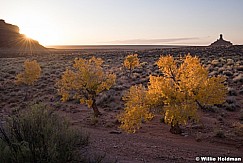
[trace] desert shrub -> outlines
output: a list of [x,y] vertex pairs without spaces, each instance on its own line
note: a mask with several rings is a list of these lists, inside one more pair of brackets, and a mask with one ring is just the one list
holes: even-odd
[[91,125],[95,125],[99,122],[98,118],[94,116],[95,117],[91,117],[91,122],[90,123]]
[[231,96],[237,96],[237,91],[233,88],[228,87],[228,95]]
[[100,93],[110,89],[112,85],[114,85],[116,78],[116,74],[106,73],[101,66],[103,62],[103,60],[99,58],[92,57],[92,58],[88,60],[80,58],[74,60],[73,68],[74,70],[67,69],[63,74],[61,78],[57,83],[58,88],[58,92],[62,97],[62,101],[66,101],[70,98],[79,99],[80,103],[83,103],[89,105],[87,106],[93,108],[94,114],[96,117],[101,114],[98,109],[96,102],[96,98]]
[[[200,63],[200,60],[196,57],[192,57],[191,55],[187,55],[184,59],[182,57],[180,62],[174,60],[173,56],[161,56],[157,64],[163,75],[159,76],[150,76],[150,80],[148,86],[148,90],[140,89],[129,96],[126,96],[126,104],[125,112],[121,116],[120,120],[122,124],[122,128],[129,132],[131,128],[137,130],[142,118],[147,119],[146,116],[153,107],[160,106],[161,112],[164,116],[164,122],[171,125],[171,132],[176,133],[180,133],[179,129],[179,125],[184,125],[190,120],[197,120],[197,109],[199,108],[204,109],[205,106],[223,103],[225,101],[227,90],[223,83],[226,79],[220,76],[216,77],[209,77],[208,72]],[[140,88],[138,87],[130,87],[130,93],[135,88]],[[142,97],[134,98],[138,95],[142,94]],[[145,112],[147,114],[140,114]]]
[[126,57],[123,64],[125,68],[129,70],[129,77],[131,77],[132,71],[134,68],[139,66],[140,65],[139,60],[137,56],[139,55],[135,54],[132,54],[134,55],[130,55],[126,56]]
[[215,137],[220,138],[225,138],[225,134],[224,131],[220,129],[217,129],[213,132],[215,132]]
[[88,159],[84,160],[84,162],[82,163],[117,163],[118,161],[116,158],[115,160],[112,158],[107,157],[106,153],[98,152],[100,153],[97,153],[89,155]]
[[233,124],[235,134],[238,136],[243,137],[243,124],[239,122],[237,122]]
[[79,154],[78,149],[83,149],[88,143],[88,136],[79,130],[75,130],[74,128],[71,128],[69,123],[62,118],[55,114],[52,109],[40,104],[36,104],[31,106],[30,106],[7,119],[5,123],[0,126],[0,153],[2,162],[11,162],[18,163],[27,162],[46,162],[50,163],[63,162],[63,163],[70,162],[74,162],[84,158]]
[[24,72],[21,73],[16,76],[16,84],[20,84],[33,85],[35,81],[36,82],[39,78],[41,73],[41,69],[40,66],[36,60],[31,61],[27,60],[24,63]]
[[[39,63],[35,60],[31,61],[27,60],[24,63],[24,72],[17,74],[15,83],[18,85],[22,85],[29,86],[34,84],[40,77],[41,73],[41,69]],[[24,101],[28,99],[28,87],[25,87],[25,94]]]

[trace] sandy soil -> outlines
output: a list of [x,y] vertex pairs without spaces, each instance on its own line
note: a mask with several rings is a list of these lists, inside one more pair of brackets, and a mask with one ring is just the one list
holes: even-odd
[[[58,51],[59,54],[54,54],[38,56],[32,56],[12,58],[0,58],[0,113],[1,117],[11,114],[14,108],[25,106],[23,102],[25,91],[29,90],[29,97],[27,102],[32,102],[36,101],[45,103],[55,108],[60,115],[70,118],[73,125],[84,129],[90,134],[91,143],[88,150],[98,153],[106,154],[106,159],[104,162],[115,161],[124,163],[129,162],[194,162],[196,156],[208,156],[215,157],[220,156],[239,157],[243,157],[243,84],[243,46],[234,46],[232,47],[220,48],[192,47],[173,49],[137,50],[138,55],[143,66],[134,70],[132,79],[127,78],[126,73],[123,68],[122,63],[126,55],[132,51],[118,50],[109,51],[103,50],[76,50],[75,52],[69,51]],[[200,57],[201,61],[209,70],[211,75],[216,75],[220,74],[226,76],[229,89],[228,97],[225,103],[219,106],[215,106],[206,111],[199,110],[199,114],[200,120],[198,124],[189,124],[186,126],[182,126],[184,132],[180,135],[174,135],[169,132],[169,126],[159,121],[161,118],[159,114],[149,123],[143,124],[141,129],[136,134],[127,134],[119,129],[119,124],[116,117],[123,110],[124,104],[121,99],[122,95],[131,85],[140,84],[146,85],[149,80],[149,75],[159,75],[158,67],[154,64],[162,54],[171,54],[175,56],[183,55],[189,53]],[[110,90],[98,97],[98,106],[102,113],[102,116],[98,118],[93,118],[92,114],[92,110],[74,100],[71,100],[65,103],[60,102],[60,97],[58,96],[55,84],[67,67],[70,67],[76,57],[90,58],[92,56],[100,57],[105,60],[104,69],[117,74],[117,82]],[[42,75],[40,79],[33,87],[29,88],[14,85],[15,76],[23,70],[23,62],[27,59],[35,59],[40,63],[42,70]]]

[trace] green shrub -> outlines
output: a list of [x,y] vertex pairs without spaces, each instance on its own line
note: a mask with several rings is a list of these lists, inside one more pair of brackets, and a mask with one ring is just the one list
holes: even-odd
[[36,105],[29,106],[13,115],[1,123],[0,128],[0,154],[2,162],[12,162],[16,163],[25,162],[25,163],[32,162],[38,163],[41,162],[56,163],[73,162],[80,161],[82,158],[81,150],[82,152],[88,144],[88,136],[79,130],[70,127],[70,124],[65,120],[53,112],[54,111],[50,108],[40,104]]
[[220,138],[225,138],[226,137],[224,131],[220,129],[216,129],[215,132],[215,137]]

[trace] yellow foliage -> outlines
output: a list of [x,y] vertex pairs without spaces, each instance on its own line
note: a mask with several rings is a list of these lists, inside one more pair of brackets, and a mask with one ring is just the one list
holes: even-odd
[[125,110],[120,119],[122,125],[120,127],[129,132],[133,132],[140,127],[141,117],[146,119],[146,116],[151,115],[150,109],[155,106],[160,106],[164,115],[165,122],[173,126],[179,124],[186,124],[189,118],[197,120],[197,111],[198,107],[202,107],[205,105],[210,105],[223,103],[225,100],[227,92],[227,88],[223,83],[226,78],[219,76],[210,78],[208,75],[208,71],[201,65],[199,59],[188,54],[181,62],[175,61],[172,56],[161,56],[157,64],[160,70],[164,74],[161,76],[150,76],[150,80],[147,91],[140,86],[131,87],[129,94],[125,96],[126,106]]
[[169,56],[171,55],[164,57],[160,57],[158,62],[157,63],[158,66],[161,72],[163,72],[166,77],[170,77],[175,75],[177,72],[177,66],[176,62],[173,57],[174,56]]
[[165,123],[171,124],[173,126],[177,124],[183,124],[183,125],[187,124],[188,119],[191,118],[195,118],[193,119],[197,120],[197,108],[196,103],[191,103],[185,102],[185,103],[178,105],[169,105],[165,107],[164,108],[165,113],[164,117]]
[[199,105],[200,106],[217,104],[224,103],[227,91],[227,90],[223,83],[225,80],[225,78],[220,76],[216,77],[208,78],[208,71],[200,64],[200,60],[196,57],[192,57],[189,53],[180,65],[177,65],[177,63],[172,56],[161,56],[158,62],[157,61],[158,66],[165,76],[161,77],[150,77],[149,90],[150,94],[157,94],[164,99],[164,103],[166,104],[164,108],[165,112],[165,122],[174,125],[177,123],[180,124],[186,124],[189,118],[196,118],[196,111]]
[[16,76],[16,84],[20,84],[33,85],[35,81],[36,82],[39,78],[41,73],[41,69],[40,66],[36,60],[31,61],[27,60],[24,63],[24,72],[21,73]]
[[85,104],[85,99],[81,98],[80,100],[80,104]]
[[139,58],[137,56],[139,55],[135,54],[134,55],[130,55],[126,56],[125,61],[124,59],[124,64],[125,68],[129,69],[131,73],[131,70],[135,69],[134,68],[139,66],[140,65],[139,60]]
[[222,84],[225,80],[225,77],[213,77],[209,78],[202,83],[201,88],[196,95],[196,98],[200,103],[210,105],[216,104],[220,104],[224,102],[226,98],[226,94],[227,92],[226,87]]
[[85,100],[85,102],[88,106],[90,109],[92,107],[93,101],[92,99],[87,99],[89,100]]
[[66,101],[70,98],[80,99],[80,103],[87,104],[89,108],[93,106],[92,105],[94,101],[96,96],[103,91],[108,90],[109,90],[111,86],[115,83],[116,77],[116,75],[114,74],[105,73],[102,67],[103,59],[99,58],[92,57],[92,58],[88,60],[80,58],[74,60],[73,68],[74,70],[67,69],[63,74],[61,78],[57,83],[58,88],[58,92],[62,97],[62,102]]
[[121,123],[121,125],[120,127],[128,132],[133,133],[138,129],[139,129],[142,122],[142,120],[147,121],[153,118],[153,114],[151,113],[150,113],[148,101],[149,100],[146,96],[146,89],[141,85],[137,85],[139,86],[132,86],[128,92],[127,91],[123,97],[123,99],[126,103],[125,104],[125,112],[120,115],[119,116],[118,118]]

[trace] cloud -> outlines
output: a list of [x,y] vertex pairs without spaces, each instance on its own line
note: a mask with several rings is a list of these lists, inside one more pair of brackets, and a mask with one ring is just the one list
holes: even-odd
[[191,37],[189,38],[178,38],[156,39],[137,39],[123,40],[119,40],[104,42],[103,43],[119,44],[154,44],[169,43],[179,42],[183,41],[194,40],[199,40],[199,38],[197,37]]

